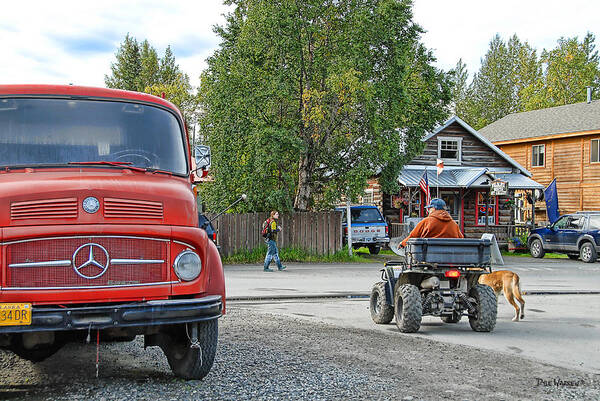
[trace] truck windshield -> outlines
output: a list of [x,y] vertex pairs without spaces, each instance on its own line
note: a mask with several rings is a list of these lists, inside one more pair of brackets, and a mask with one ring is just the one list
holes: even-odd
[[377,209],[373,208],[366,208],[362,209],[351,209],[352,223],[368,223],[383,222],[381,215]]
[[112,101],[59,99],[0,99],[0,166],[68,165],[70,163],[108,161],[124,167],[129,165],[144,168],[162,170],[183,175],[187,174],[187,167],[183,137],[180,125],[174,115],[167,111],[157,107],[127,102]]

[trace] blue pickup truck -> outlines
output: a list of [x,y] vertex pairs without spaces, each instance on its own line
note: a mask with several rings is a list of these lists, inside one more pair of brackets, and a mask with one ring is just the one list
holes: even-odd
[[[371,254],[378,254],[383,246],[390,242],[388,225],[377,207],[369,205],[361,205],[359,206],[351,206],[352,245],[355,250],[361,247],[367,247]],[[346,217],[346,208],[342,207],[334,209],[342,212],[342,226],[344,234],[344,245],[347,241],[348,231]]]

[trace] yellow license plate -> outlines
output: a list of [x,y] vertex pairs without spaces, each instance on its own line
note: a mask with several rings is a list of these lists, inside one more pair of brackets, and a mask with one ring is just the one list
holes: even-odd
[[32,308],[30,303],[0,303],[0,326],[27,325],[31,325]]

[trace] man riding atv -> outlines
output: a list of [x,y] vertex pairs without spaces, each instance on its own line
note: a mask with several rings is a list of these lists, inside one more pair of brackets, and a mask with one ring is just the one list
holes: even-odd
[[[439,316],[444,323],[458,323],[462,316],[468,316],[471,327],[476,332],[491,332],[496,324],[497,307],[495,295],[490,287],[477,283],[480,276],[491,272],[491,240],[487,238],[481,239],[465,239],[458,226],[444,209],[446,203],[441,199],[435,198],[426,206],[430,215],[420,222],[400,245],[405,248],[407,252],[394,252],[403,257],[402,260],[386,262],[380,281],[373,285],[370,300],[370,310],[373,321],[378,324],[388,324],[394,317],[400,332],[413,333],[419,330],[423,316]],[[398,247],[398,242],[391,241],[390,246],[393,250]]]
[[413,238],[464,238],[464,236],[456,223],[445,209],[446,204],[441,198],[433,198],[429,205],[425,206],[429,215],[418,223],[407,237],[401,242],[401,246],[405,248],[408,239]]

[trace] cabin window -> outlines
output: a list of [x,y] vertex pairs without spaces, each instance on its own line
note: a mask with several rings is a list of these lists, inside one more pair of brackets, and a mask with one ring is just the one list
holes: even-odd
[[545,145],[533,145],[532,148],[532,167],[543,167],[545,164]]
[[450,164],[455,163],[460,163],[461,159],[461,146],[462,138],[450,137],[438,137],[438,158],[439,158]]
[[486,196],[488,195],[488,191],[476,192],[476,225],[480,226],[484,226],[486,223],[486,217],[488,221],[487,225],[496,225],[496,221],[498,213],[497,204],[497,196],[489,196],[489,200],[486,209]]
[[367,188],[369,189],[366,189],[362,197],[362,203],[365,204],[374,204],[374,192],[372,188]]
[[596,163],[600,162],[600,151],[599,147],[600,143],[600,139],[593,139],[592,141],[591,139],[591,144],[590,148],[591,148],[590,162],[592,163]]

